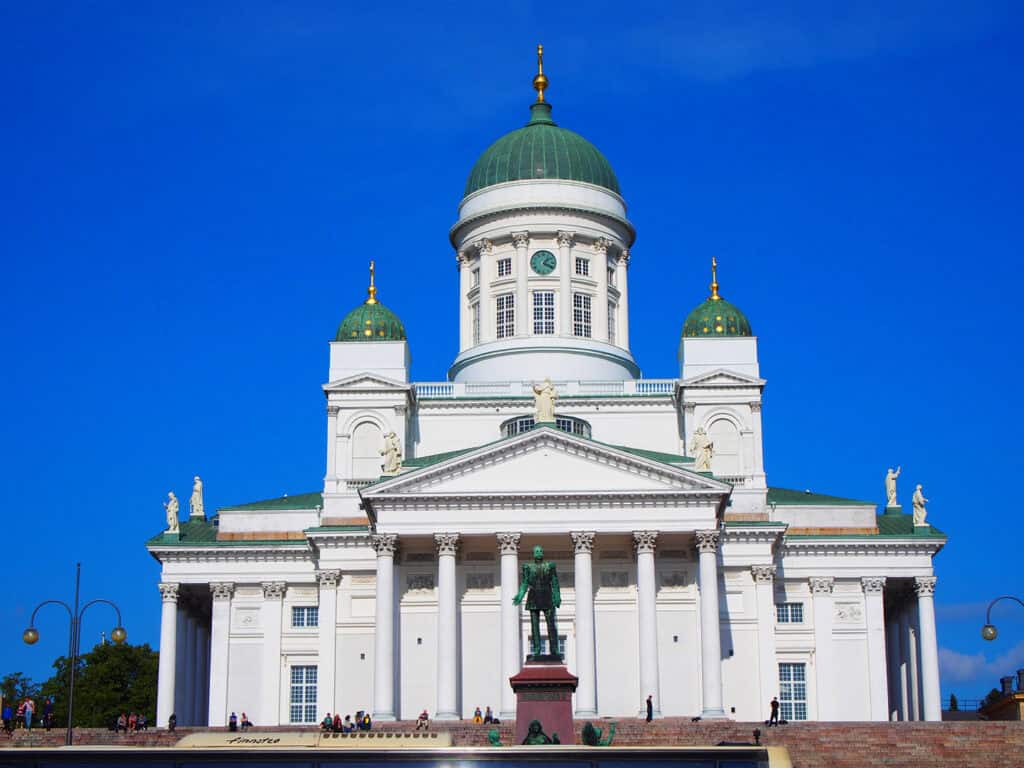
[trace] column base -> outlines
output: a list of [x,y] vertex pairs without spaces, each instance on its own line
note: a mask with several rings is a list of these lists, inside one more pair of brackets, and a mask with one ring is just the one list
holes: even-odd
[[714,720],[726,720],[730,719],[724,711],[724,709],[704,709],[701,714],[701,719]]
[[459,720],[460,718],[458,714],[454,712],[440,712],[436,713],[432,719],[438,721],[448,721]]
[[396,716],[392,713],[378,713],[374,712],[372,715],[373,722],[396,722],[397,720]]
[[901,505],[895,505],[893,506],[886,506],[884,510],[884,515],[902,515],[903,513]]

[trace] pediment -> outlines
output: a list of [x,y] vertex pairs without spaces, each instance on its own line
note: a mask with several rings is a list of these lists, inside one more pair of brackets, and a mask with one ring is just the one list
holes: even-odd
[[384,391],[403,392],[412,390],[410,384],[374,374],[366,373],[357,374],[330,382],[322,386],[325,392],[362,390],[367,391]]
[[710,386],[729,387],[749,387],[754,386],[759,387],[764,385],[766,380],[725,369],[717,369],[680,381],[679,388],[695,387],[699,386],[706,387]]

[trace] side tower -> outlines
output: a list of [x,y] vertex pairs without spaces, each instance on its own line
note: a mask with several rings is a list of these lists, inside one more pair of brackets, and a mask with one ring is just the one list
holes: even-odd
[[542,47],[538,45],[538,73],[533,82],[538,94],[527,125],[498,139],[479,158],[471,171],[459,209],[459,216],[450,233],[459,268],[460,352],[449,371],[449,379],[466,382],[539,380],[628,380],[640,373],[629,350],[627,267],[635,232],[626,217],[626,206],[611,166],[598,149],[576,133],[556,126],[544,94],[548,81],[542,70]]
[[[747,319],[741,311],[719,295],[716,260],[712,259],[711,295],[688,315],[682,330],[679,354],[681,369],[677,395],[682,408],[684,450],[692,453],[697,444],[705,440],[711,441],[711,470],[715,476],[734,485],[729,513],[765,513],[767,489],[763,457],[763,439],[761,415],[762,396],[765,380],[760,379],[756,338]],[[703,436],[694,443],[698,430],[703,430]]]
[[399,439],[403,453],[408,442],[409,407],[412,397],[409,375],[410,356],[404,326],[397,316],[377,299],[377,289],[374,283],[374,264],[371,260],[368,296],[364,303],[352,310],[342,321],[330,346],[330,364],[328,382],[323,387],[327,400],[327,460],[323,496],[322,522],[360,519],[358,489],[381,476],[384,461],[382,453],[386,435],[393,431]]

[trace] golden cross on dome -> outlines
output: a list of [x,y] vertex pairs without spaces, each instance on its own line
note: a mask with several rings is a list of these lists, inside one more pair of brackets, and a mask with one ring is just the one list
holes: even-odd
[[538,93],[537,102],[542,103],[545,101],[544,92],[548,85],[548,80],[543,71],[543,45],[538,44],[537,48],[538,64],[538,73],[533,80],[533,86]]
[[368,304],[377,304],[376,294],[377,290],[374,283],[375,271],[375,262],[371,259],[369,266],[370,278],[370,282],[368,290],[368,297],[365,303]]
[[717,261],[715,257],[712,257],[712,282],[710,286],[711,292],[711,300],[720,300],[718,289],[719,285],[717,281]]

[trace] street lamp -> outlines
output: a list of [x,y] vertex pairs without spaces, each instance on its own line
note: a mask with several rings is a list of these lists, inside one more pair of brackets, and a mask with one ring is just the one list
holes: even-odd
[[48,604],[59,604],[67,610],[70,618],[68,657],[70,661],[69,669],[67,726],[65,744],[69,746],[72,744],[73,729],[73,712],[75,673],[79,653],[81,622],[86,609],[97,603],[104,603],[113,607],[117,615],[117,626],[111,631],[111,640],[118,645],[124,643],[127,637],[126,631],[123,627],[119,608],[111,601],[103,599],[96,599],[87,603],[79,609],[80,576],[81,564],[76,563],[76,574],[74,608],[59,600],[47,600],[37,605],[31,616],[29,626],[23,633],[23,641],[29,645],[34,645],[39,640],[39,633],[35,626],[35,617],[40,608]]
[[998,629],[990,622],[990,616],[992,608],[996,603],[1002,600],[1012,600],[1024,607],[1024,602],[1019,598],[1012,596],[1000,596],[991,601],[986,612],[986,623],[981,630],[981,634],[984,640],[989,641],[995,640],[998,635]]

